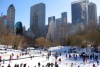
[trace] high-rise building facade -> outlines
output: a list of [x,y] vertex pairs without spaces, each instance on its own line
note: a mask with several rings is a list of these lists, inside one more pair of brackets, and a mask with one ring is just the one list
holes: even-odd
[[35,38],[45,36],[45,4],[43,3],[38,3],[40,4],[33,5],[30,10],[30,29],[33,31]]
[[88,22],[93,22],[97,24],[97,8],[95,3],[90,2],[88,6]]
[[67,12],[63,12],[61,15],[62,21],[62,23],[67,23]]
[[[49,41],[54,41],[54,37],[55,29],[55,17],[53,16],[51,17],[48,18],[49,23],[48,21],[49,25],[48,23],[48,33],[47,31],[46,39],[51,40]],[[50,18],[50,22],[49,19],[49,18]]]
[[55,16],[50,16],[52,17],[48,17],[48,26],[49,24],[52,19],[55,23]]
[[72,12],[72,23],[76,24],[77,23],[86,23],[88,18],[87,16],[88,8],[87,9],[88,1],[86,0],[80,0],[78,1],[72,2],[71,6]]
[[4,15],[2,16],[1,17],[1,18],[5,27],[7,27],[7,17],[8,16]]
[[7,14],[7,27],[10,29],[11,33],[14,33],[14,29],[15,17],[15,8],[13,4],[12,4],[8,7]]
[[100,23],[100,15],[99,17],[99,25]]
[[100,25],[100,15],[99,17],[99,27]]
[[57,18],[56,21],[56,30],[62,23],[62,18]]

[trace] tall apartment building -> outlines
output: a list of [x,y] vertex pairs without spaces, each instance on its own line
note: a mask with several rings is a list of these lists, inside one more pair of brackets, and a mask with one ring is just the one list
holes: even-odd
[[72,23],[76,24],[77,23],[81,23],[90,25],[91,23],[96,24],[97,24],[97,8],[95,3],[89,2],[89,0],[81,0],[73,2],[71,8],[72,6]]
[[15,19],[15,8],[13,4],[12,4],[8,7],[7,14],[7,26],[10,30],[11,33],[14,33],[14,29]]
[[[90,2],[88,6],[88,21],[91,22],[95,23],[96,25],[97,23],[97,8],[95,3]],[[91,23],[89,23],[89,24],[90,24]]]
[[88,7],[87,9],[88,3],[88,1],[86,0],[77,0],[79,1],[72,2],[71,6],[72,12],[72,22],[73,24],[80,23],[87,23],[88,19],[87,21],[88,17],[88,12],[87,14],[88,10]]
[[100,22],[100,15],[99,17],[99,24]]
[[63,12],[61,15],[62,21],[62,23],[67,23],[67,12]]
[[55,20],[55,16],[50,16],[52,17],[48,17],[48,26],[50,22],[52,20],[56,21]]
[[30,12],[30,29],[33,31],[34,35],[35,38],[42,37],[46,36],[45,35],[45,4],[43,3],[38,3],[40,4],[36,4],[31,7]]
[[49,17],[48,20],[48,31],[46,36],[46,40],[47,39],[51,41],[54,41],[55,29],[55,16],[51,16],[53,17]]

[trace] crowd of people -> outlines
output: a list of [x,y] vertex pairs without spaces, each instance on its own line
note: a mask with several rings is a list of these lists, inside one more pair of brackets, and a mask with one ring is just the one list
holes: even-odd
[[[75,53],[71,54],[70,52],[66,53],[65,51],[66,55],[65,55],[67,60],[68,57],[69,59],[72,58],[75,60],[78,60],[78,58],[81,58],[83,61],[84,66],[87,62],[87,60],[90,60],[89,63],[92,63],[92,60],[96,60],[97,61],[97,65],[99,65],[98,56],[93,54],[89,55],[84,54],[86,53],[79,54],[81,55],[77,55],[77,53]],[[34,67],[38,66],[39,67],[59,67],[59,63],[58,62],[62,63],[60,62],[62,62],[62,58],[57,58],[61,56],[62,56],[62,52],[57,53],[59,52],[55,52],[55,54],[50,53],[52,52],[50,51],[49,51],[46,57],[47,60],[49,60],[49,57],[52,55],[55,57],[55,63],[48,63],[45,65],[41,65],[41,62],[37,62],[39,63],[35,66]],[[19,59],[20,61],[19,57],[25,55],[29,55],[29,58],[31,58],[31,61],[34,56],[30,55],[32,54],[25,53],[21,53],[21,54],[16,56],[16,59]],[[27,64],[25,63],[26,64],[22,63],[20,64],[15,64],[14,67],[27,67]],[[13,58],[14,54],[12,53],[9,58],[9,62],[11,62]],[[0,62],[3,62],[3,64],[5,63],[5,59],[1,60],[2,58],[0,55]],[[72,64],[71,62],[70,67],[73,67],[73,63]],[[9,63],[7,67],[11,67],[11,66]],[[94,65],[93,63],[93,67],[96,67],[95,63]],[[44,56],[44,54],[41,55]],[[5,66],[1,66],[3,67]],[[79,65],[78,67],[80,67]],[[28,67],[29,67],[29,66],[28,65]]]

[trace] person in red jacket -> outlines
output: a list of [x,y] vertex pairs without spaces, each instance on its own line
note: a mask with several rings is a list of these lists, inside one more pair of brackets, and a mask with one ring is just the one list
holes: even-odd
[[0,63],[2,59],[2,58],[0,55]]

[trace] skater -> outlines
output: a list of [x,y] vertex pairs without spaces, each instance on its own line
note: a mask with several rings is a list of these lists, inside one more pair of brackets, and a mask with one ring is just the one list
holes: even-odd
[[26,67],[26,64],[24,64],[23,67]]
[[19,64],[17,64],[17,67],[19,67]]
[[92,53],[90,56],[90,60],[92,60]]
[[97,59],[97,65],[99,65],[99,61]]
[[73,67],[73,63],[71,63],[71,67]]
[[0,63],[2,59],[2,58],[0,55]]
[[39,61],[38,63],[38,67],[41,67],[39,66],[41,65]]
[[94,63],[93,66],[94,67],[96,67]]
[[14,56],[13,52],[12,55],[13,56]]
[[11,67],[9,63],[7,67]]
[[51,63],[51,67],[53,67],[53,65],[55,64]]
[[20,66],[21,67],[23,66],[23,63],[21,63]]
[[59,67],[56,61],[55,63],[55,67]]
[[3,65],[5,63],[5,59],[3,57]]
[[66,53],[66,57],[67,59],[67,55]]
[[59,58],[59,62],[61,63],[61,58]]
[[60,55],[61,57],[61,52],[59,53]]
[[71,58],[71,55],[69,53],[69,58]]
[[58,56],[56,53],[55,58],[57,61]]
[[9,62],[10,64],[12,57],[12,56],[10,54]]
[[46,63],[48,64],[45,66],[50,67],[50,63]]
[[29,54],[30,56],[31,61],[32,60],[32,56],[33,55]]
[[19,58],[18,54],[17,56],[17,60]]
[[49,60],[49,56],[47,55],[46,59]]
[[83,62],[85,66],[85,56],[83,56]]

